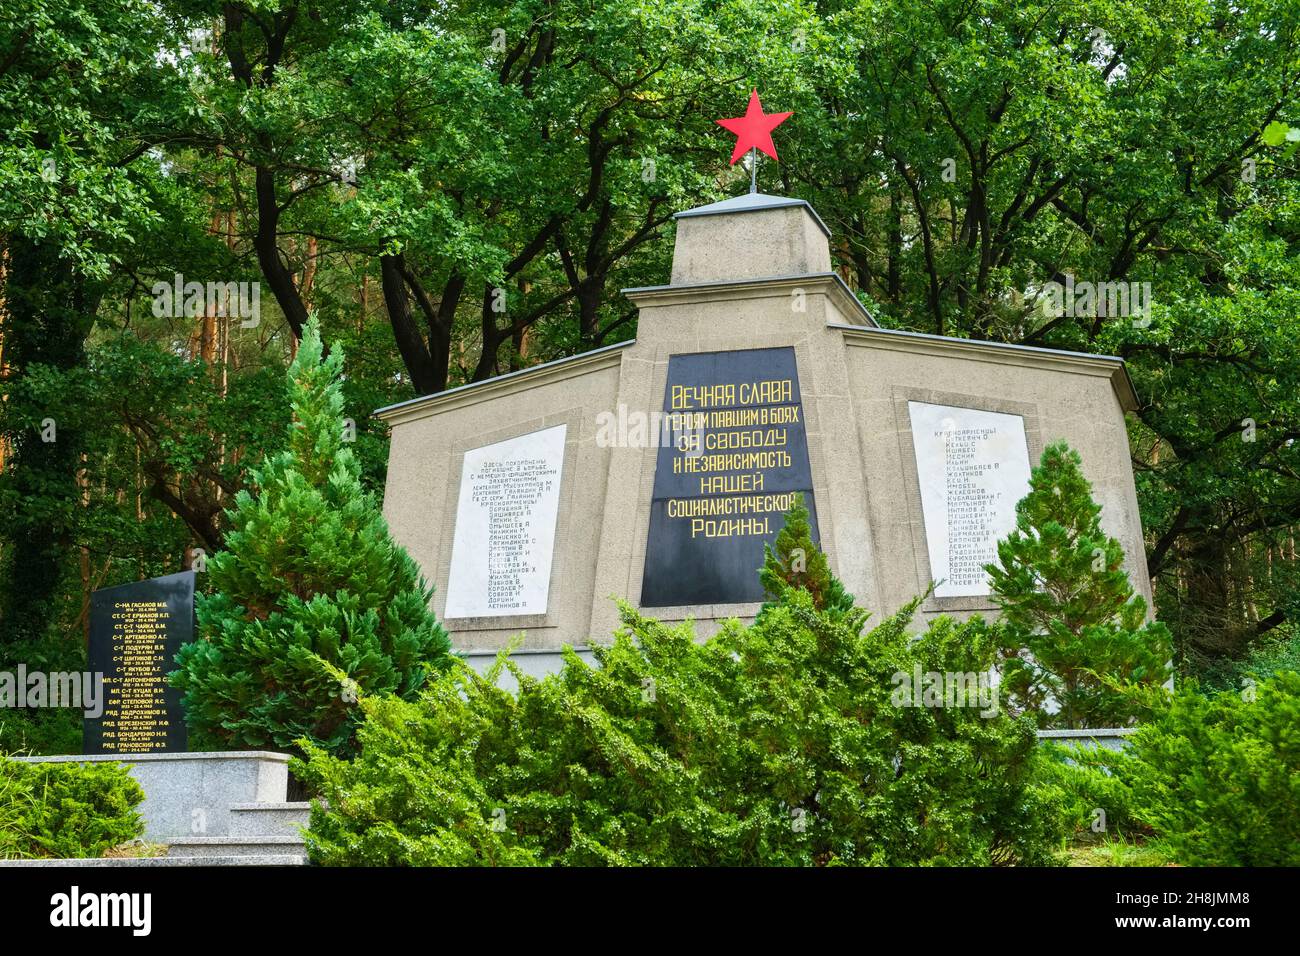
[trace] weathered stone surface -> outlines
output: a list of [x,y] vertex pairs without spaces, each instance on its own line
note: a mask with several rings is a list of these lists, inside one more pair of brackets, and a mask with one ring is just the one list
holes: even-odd
[[282,855],[299,856],[304,855],[304,842],[300,836],[274,836],[263,835],[246,837],[228,836],[189,837],[172,841],[168,846],[168,856],[197,858]]
[[231,805],[229,834],[232,838],[268,836],[299,837],[301,829],[309,825],[311,802],[291,802],[287,803],[244,803]]
[[679,214],[671,281],[675,285],[830,272],[831,264],[826,228],[805,201],[761,194],[747,194]]

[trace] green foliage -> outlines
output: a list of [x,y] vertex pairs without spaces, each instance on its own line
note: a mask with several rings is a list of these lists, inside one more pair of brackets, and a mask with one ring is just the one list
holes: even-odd
[[[83,714],[75,708],[0,708],[0,754],[15,753],[38,755],[64,755],[81,753],[83,744]],[[29,670],[48,673],[85,671],[86,667],[86,653],[81,641],[63,640],[0,642],[0,672],[13,673],[19,663],[24,663]]]
[[1057,793],[1051,802],[1060,808],[1066,827],[1088,841],[1100,840],[1100,835],[1143,836],[1150,832],[1135,816],[1131,788],[1117,771],[1123,764],[1122,753],[1099,746],[1067,746],[1049,741],[1040,744],[1036,758],[1035,773],[1040,785]]
[[353,761],[339,760],[308,744],[309,764],[292,764],[294,773],[330,802],[329,811],[314,803],[307,841],[314,862],[325,865],[418,866],[529,865],[538,862],[538,852],[520,844],[511,832],[493,830],[492,810],[498,805],[477,777],[476,767],[483,740],[499,743],[509,732],[493,724],[492,716],[513,716],[502,692],[489,686],[458,659],[448,673],[433,681],[418,704],[395,698],[361,697],[366,718],[358,733],[363,753]]
[[[829,4],[764,0],[647,0],[634,6],[507,0],[403,5],[361,0],[319,7],[234,0],[214,32],[212,5],[183,0],[0,0],[0,222],[5,225],[0,441],[7,445],[0,498],[0,640],[75,637],[84,589],[176,570],[187,546],[220,549],[222,509],[243,483],[243,469],[280,445],[227,426],[253,407],[259,428],[288,414],[281,398],[250,406],[237,396],[243,379],[280,372],[308,307],[352,358],[346,386],[366,488],[383,472],[384,426],[365,421],[371,407],[634,336],[636,315],[617,290],[661,282],[668,270],[673,212],[745,189],[745,170],[727,165],[730,139],[711,120],[737,111],[752,85],[795,118],[778,131],[781,163],[762,162],[759,188],[810,200],[834,233],[833,265],[887,327],[1125,357],[1142,401],[1128,419],[1151,574],[1180,667],[1196,672],[1243,658],[1261,635],[1294,631],[1300,600],[1294,537],[1300,518],[1300,364],[1293,361],[1300,302],[1300,179],[1296,173],[1300,5],[1284,0],[1233,5],[1135,0],[842,1]],[[150,316],[149,288],[156,279],[253,280],[261,275],[263,324],[231,329],[217,369],[161,394],[158,355],[195,356],[201,316]],[[1044,282],[1150,282],[1149,322],[1096,309],[1046,315]],[[142,394],[123,396],[99,349],[120,336],[149,347]],[[31,427],[48,415],[60,423],[59,443],[40,443]],[[484,324],[498,288],[508,308]]]
[[[163,18],[155,4],[133,0],[0,0],[0,148],[0,243],[5,247],[0,282],[0,457],[0,532],[4,539],[0,572],[0,642],[40,639],[60,611],[59,600],[81,508],[77,471],[82,465],[83,434],[73,425],[10,395],[38,367],[69,371],[85,364],[85,340],[91,332],[111,273],[137,236],[154,217],[139,168],[154,162],[143,157],[180,87]],[[49,441],[19,420],[26,416],[57,425],[57,440]]]
[[1104,837],[1095,842],[1079,843],[1067,849],[1066,856],[1069,866],[1082,867],[1157,867],[1166,866],[1173,862],[1158,844],[1153,842],[1130,841],[1122,835],[1117,837]]
[[[808,591],[816,608],[842,615],[854,614],[854,596],[847,592],[840,581],[831,573],[827,557],[812,540],[810,514],[801,494],[797,494],[792,508],[785,516],[783,526],[772,545],[764,544],[764,565],[759,572],[759,577],[769,601],[763,609],[780,600],[789,588],[801,588]],[[867,616],[863,612],[857,623],[864,624]]]
[[[717,636],[699,644],[689,623],[670,627],[622,606],[622,626],[609,646],[593,647],[597,668],[566,649],[563,671],[537,680],[503,658],[483,677],[462,664],[436,680],[417,702],[365,697],[360,756],[348,763],[311,746],[297,771],[329,804],[314,807],[308,845],[314,861],[333,864],[766,865],[1043,863],[1059,840],[1061,818],[1030,774],[1036,739],[1032,721],[981,710],[965,696],[957,707],[899,707],[892,697],[898,673],[988,671],[997,652],[989,628],[941,617],[915,642],[906,632],[915,604],[864,633],[858,616],[818,607],[804,588],[786,586],[751,627],[730,621]],[[504,667],[518,682],[517,694],[496,687]]]
[[1132,737],[1118,771],[1132,792],[1133,815],[1151,828],[1178,863],[1195,866],[1300,866],[1300,672],[1281,672],[1244,692],[1223,692],[1206,696],[1190,681],[1164,706],[1157,706]]
[[[69,525],[74,539],[104,561],[103,587],[181,570],[176,562],[194,537],[210,553],[218,549],[222,503],[245,483],[248,465],[283,448],[289,413],[283,369],[265,369],[238,375],[221,393],[212,388],[214,369],[129,334],[114,335],[88,349],[85,366],[63,371],[47,365],[33,367],[13,387],[0,420],[14,433],[36,435],[44,418],[58,422],[59,434],[78,433],[86,456],[80,494],[85,507],[62,509],[47,488],[23,495],[13,482],[0,478],[0,512],[31,515],[24,520],[48,522],[54,514]],[[184,512],[190,528],[172,509]]]
[[27,856],[31,843],[29,823],[32,814],[33,800],[30,783],[20,764],[0,757],[0,859],[13,859]]
[[1264,643],[1252,650],[1240,668],[1240,677],[1243,682],[1247,679],[1256,681],[1268,678],[1284,671],[1300,672],[1300,634],[1292,634],[1288,639]]
[[[1294,360],[1300,301],[1300,185],[1293,141],[1300,116],[1296,79],[1300,6],[1289,0],[1252,0],[1248,3],[1127,0],[988,0],[974,5],[960,0],[847,0],[819,7],[809,29],[811,53],[820,27],[830,35],[829,52],[801,57],[811,93],[782,130],[781,157],[794,193],[816,206],[836,238],[836,263],[886,327],[1124,357],[1142,403],[1128,418],[1141,515],[1161,617],[1176,635],[1179,664],[1196,669],[1212,658],[1241,658],[1263,626],[1300,617],[1300,584],[1293,542],[1300,507],[1300,364]],[[1107,307],[1046,314],[1042,285],[1075,281],[1150,283],[1151,310],[1142,319]]]
[[1030,492],[1016,505],[1017,526],[998,546],[999,564],[986,565],[995,599],[1003,612],[997,626],[1004,652],[1002,692],[1014,710],[1033,713],[1043,727],[1075,728],[1129,724],[1138,711],[1124,690],[1124,684],[1162,684],[1167,678],[1171,647],[1167,629],[1158,621],[1145,622],[1147,606],[1142,596],[1134,593],[1123,567],[1124,553],[1120,542],[1101,531],[1099,506],[1093,499],[1078,454],[1062,442],[1048,446],[1030,478]]
[[1300,671],[1300,632],[1289,628],[1280,635],[1259,641],[1242,660],[1220,659],[1202,664],[1196,684],[1203,693],[1211,693],[1223,690],[1241,690],[1257,682],[1284,671]]
[[83,722],[81,712],[65,708],[39,708],[39,709],[5,710],[0,718],[0,751],[29,753],[35,755],[65,755],[82,753],[83,743]]
[[[393,294],[383,304],[390,368],[403,368],[419,394],[615,340],[633,329],[615,282],[656,282],[666,268],[669,244],[658,241],[675,210],[726,194],[721,184],[741,179],[711,121],[742,102],[751,77],[788,89],[800,86],[808,46],[825,47],[811,5],[748,0],[661,0],[630,6],[554,0],[543,11],[528,0],[485,0],[416,5],[396,18],[385,3],[363,0],[320,9],[308,20],[291,7],[267,8],[241,0],[232,4],[216,51],[196,50],[191,63],[196,102],[188,122],[225,147],[220,156],[182,154],[219,184],[261,182],[263,189],[248,214],[279,234],[283,261],[296,270],[306,259],[296,237],[315,237],[325,263],[341,263],[320,307],[350,307],[356,271],[379,277]],[[301,295],[281,285],[275,291],[285,315],[302,310]],[[504,296],[508,321],[493,320],[488,311],[496,289]],[[205,22],[187,2],[164,4],[196,24]],[[802,44],[764,42],[775,35],[800,38]]]
[[144,823],[135,809],[144,798],[144,793],[122,765],[111,763],[24,763],[0,757],[0,859],[46,857],[61,858],[100,857],[107,850],[140,836]]
[[[225,550],[212,557],[207,568],[215,593],[197,598],[198,639],[182,649],[172,680],[183,692],[192,745],[203,748],[269,748],[290,751],[301,737],[336,754],[354,753],[357,722],[354,687],[376,695],[415,696],[430,673],[447,664],[448,638],[427,607],[431,594],[409,554],[392,540],[374,497],[362,489],[358,462],[343,439],[342,356],[338,349],[325,359],[315,322],[311,323],[288,375],[293,416],[287,449],[251,472],[255,493],[241,491],[231,512]],[[340,669],[347,679],[341,681],[321,661]]]
[[163,131],[164,117],[185,87],[173,59],[158,54],[176,49],[161,9],[145,0],[0,0],[0,50],[5,50],[4,69],[0,71],[0,121],[7,133],[0,143],[0,219],[5,232],[57,250],[81,272],[103,277],[152,212],[137,175],[142,141]]

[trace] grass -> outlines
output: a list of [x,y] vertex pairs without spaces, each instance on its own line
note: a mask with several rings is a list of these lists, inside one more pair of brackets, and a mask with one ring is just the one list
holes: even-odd
[[149,843],[143,840],[137,839],[122,844],[105,851],[102,858],[110,859],[131,858],[148,858],[165,856],[168,849],[166,845]]
[[1120,835],[1115,837],[1105,837],[1096,842],[1077,842],[1065,848],[1067,865],[1074,867],[1155,867],[1176,865],[1156,843],[1132,842]]

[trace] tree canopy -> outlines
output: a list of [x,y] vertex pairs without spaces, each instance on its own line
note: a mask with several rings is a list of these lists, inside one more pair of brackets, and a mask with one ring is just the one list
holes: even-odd
[[[616,290],[662,281],[668,270],[673,212],[741,192],[748,172],[728,165],[729,139],[712,120],[735,114],[756,86],[769,109],[795,113],[780,129],[780,163],[760,166],[760,188],[807,199],[831,227],[835,268],[886,327],[1125,357],[1142,402],[1128,423],[1158,613],[1171,627],[1179,666],[1193,671],[1294,633],[1300,601],[1294,534],[1300,519],[1300,368],[1294,359],[1300,300],[1296,142],[1300,135],[1300,8],[1286,0],[984,0],[648,0],[634,5],[566,0],[451,2],[351,0],[0,0],[0,647],[44,641],[75,648],[91,589],[177,569],[224,546],[230,506],[260,460],[280,452],[289,411],[282,376],[314,311],[326,345],[348,351],[344,414],[355,422],[362,481],[373,489],[385,457],[385,436],[371,409],[634,336],[636,311]],[[250,314],[227,289],[189,309],[160,301],[155,287],[176,282],[259,283],[261,308]],[[1052,285],[1110,289],[1066,310],[1053,306]]]

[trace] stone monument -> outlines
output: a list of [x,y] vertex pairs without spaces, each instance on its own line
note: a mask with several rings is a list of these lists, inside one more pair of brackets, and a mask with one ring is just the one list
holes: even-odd
[[90,672],[103,675],[103,715],[83,721],[83,752],[88,755],[181,752],[187,750],[187,732],[179,692],[165,681],[181,646],[194,638],[195,573],[188,571],[96,591],[91,598],[88,661]]
[[393,531],[437,588],[435,607],[460,650],[492,652],[522,631],[524,654],[536,651],[543,671],[560,645],[607,641],[617,623],[616,595],[668,622],[692,617],[707,635],[726,617],[751,618],[762,601],[756,578],[764,541],[773,539],[794,492],[803,492],[833,570],[864,607],[885,615],[940,582],[920,609],[918,626],[939,613],[969,614],[993,609],[982,565],[995,559],[994,543],[1013,526],[1015,506],[1046,443],[1063,438],[1080,452],[1108,533],[1122,542],[1134,588],[1151,601],[1125,421],[1137,400],[1121,359],[881,329],[831,266],[829,231],[808,202],[754,193],[678,213],[671,279],[667,285],[624,290],[640,311],[637,338],[630,341],[388,407],[375,413],[393,427],[384,509]]

